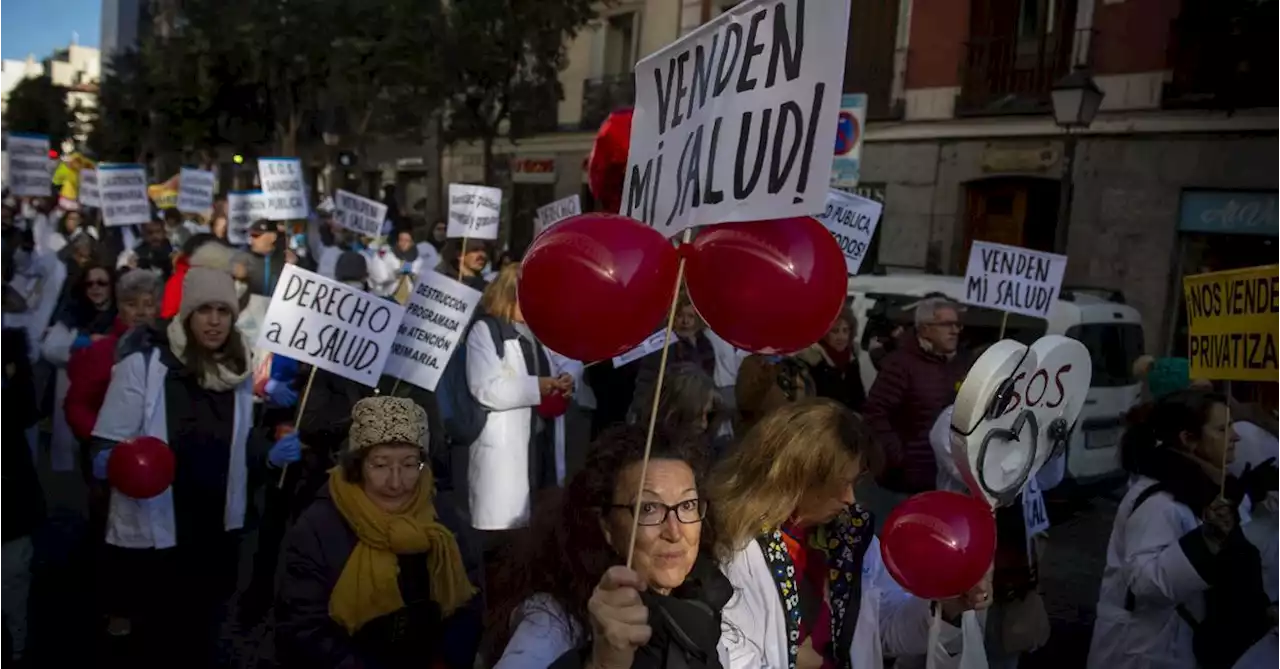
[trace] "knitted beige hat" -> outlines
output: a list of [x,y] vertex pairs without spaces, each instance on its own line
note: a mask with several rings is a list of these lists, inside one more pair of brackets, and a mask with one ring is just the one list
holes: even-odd
[[179,320],[184,322],[195,311],[208,304],[220,303],[226,305],[234,315],[238,313],[239,302],[233,278],[227,271],[202,267],[190,267],[183,280],[179,314]]
[[379,445],[394,444],[407,444],[426,449],[428,436],[427,416],[423,408],[409,399],[389,396],[374,396],[357,401],[352,410],[352,423],[349,433],[349,450],[356,451]]

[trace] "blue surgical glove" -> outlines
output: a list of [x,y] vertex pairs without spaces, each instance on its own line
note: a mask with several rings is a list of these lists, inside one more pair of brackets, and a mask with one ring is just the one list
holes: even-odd
[[86,334],[79,334],[74,340],[71,347],[71,350],[78,350],[89,346],[93,342],[90,336]]
[[409,262],[403,263],[399,271],[399,273],[406,275],[412,274],[412,265]]
[[106,481],[108,477],[108,462],[112,449],[107,448],[98,452],[94,457],[92,463],[92,474],[95,479],[102,481]]
[[269,400],[271,404],[278,407],[287,408],[296,405],[298,398],[297,392],[293,390],[288,382],[278,380],[273,378],[268,380],[265,389]]
[[296,430],[276,441],[269,451],[267,458],[271,465],[278,468],[282,468],[291,463],[299,461],[301,457],[301,444]]

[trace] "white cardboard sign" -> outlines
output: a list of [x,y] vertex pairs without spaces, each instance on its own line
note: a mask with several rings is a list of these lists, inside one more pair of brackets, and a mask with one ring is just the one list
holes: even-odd
[[334,193],[334,203],[337,222],[344,228],[368,237],[379,237],[388,208],[385,204],[339,189]]
[[831,232],[840,246],[845,258],[848,274],[857,275],[864,260],[882,213],[883,205],[873,200],[854,194],[833,189],[829,191],[824,212],[815,217],[819,221]]
[[50,141],[48,136],[28,133],[9,133],[6,152],[8,163],[5,173],[10,193],[15,196],[49,197],[51,193],[54,162],[49,157]]
[[620,214],[646,222],[668,237],[694,226],[812,215],[824,210],[841,101],[850,0],[746,0],[663,49],[641,60],[635,67],[636,99]]
[[81,205],[85,207],[101,207],[101,194],[98,182],[98,173],[96,169],[82,169],[79,175],[78,198]]
[[177,209],[181,212],[207,214],[212,211],[215,186],[215,177],[212,171],[185,167],[180,170]]
[[135,225],[148,223],[151,219],[151,204],[147,192],[147,177],[145,168],[139,165],[117,164],[119,165],[99,165],[97,176],[101,199],[103,223],[107,226]]
[[261,191],[267,202],[265,218],[278,221],[304,219],[308,217],[308,210],[304,177],[300,159],[294,158],[260,158],[258,162],[259,179]]
[[536,213],[537,217],[535,235],[540,234],[552,225],[560,221],[582,213],[580,195],[574,194],[538,208]]
[[481,297],[481,293],[438,272],[427,271],[419,279],[405,309],[405,315],[399,326],[384,373],[429,391],[434,391],[447,364],[458,347],[464,345],[463,336]]
[[364,385],[376,388],[404,312],[400,305],[288,264],[282,273],[261,326],[256,346],[317,367]]
[[227,201],[228,227],[227,226],[228,241],[235,245],[247,244],[247,231],[254,221],[267,217],[267,200],[260,191],[228,192]]
[[487,240],[496,240],[498,236],[501,207],[502,193],[500,189],[486,186],[450,183],[449,188],[449,216],[446,234],[448,238],[464,238]]
[[612,361],[615,369],[631,363],[655,352],[663,350],[664,339],[668,346],[676,341],[674,334],[668,338],[665,328],[651,335],[639,345],[632,349],[614,357]]
[[1024,248],[974,240],[970,253],[966,273],[964,302],[971,305],[990,308],[1033,317],[1046,318],[1059,294],[1068,256],[1029,250]]

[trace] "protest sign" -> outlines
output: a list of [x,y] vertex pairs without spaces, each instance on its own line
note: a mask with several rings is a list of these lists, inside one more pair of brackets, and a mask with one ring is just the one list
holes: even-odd
[[98,173],[96,169],[82,169],[80,173],[80,181],[79,186],[78,199],[81,205],[87,207],[101,207],[101,194],[98,182]]
[[829,191],[824,212],[815,217],[819,221],[831,232],[839,244],[844,255],[848,273],[855,276],[858,272],[867,252],[882,212],[883,205],[873,200],[834,189]]
[[385,204],[339,189],[334,195],[334,203],[337,222],[344,228],[368,237],[376,237],[380,235],[388,208]]
[[238,245],[247,243],[247,231],[254,221],[266,218],[267,208],[267,200],[260,191],[229,192],[227,199],[228,222],[227,233],[228,242]]
[[857,187],[860,177],[860,164],[863,133],[865,126],[867,95],[862,93],[851,93],[842,95],[840,110],[837,123],[837,131],[832,166],[831,186],[840,188],[852,189]]
[[964,303],[1033,317],[1046,318],[1059,294],[1067,260],[1066,256],[988,242],[973,241],[966,271]]
[[97,172],[103,222],[106,226],[115,226],[144,224],[151,221],[151,205],[148,195],[147,177],[145,168],[139,165],[118,164],[108,165],[99,164]]
[[662,329],[651,335],[636,347],[617,356],[612,359],[614,367],[618,368],[640,359],[652,353],[662,350],[664,341],[669,345],[676,341],[676,336],[667,337],[666,330]]
[[260,328],[257,347],[315,366],[361,384],[376,387],[396,335],[396,328],[404,314],[404,308],[395,303],[288,264],[283,270]]
[[539,234],[555,223],[570,217],[581,214],[581,203],[579,194],[574,194],[538,208],[536,213],[537,217],[535,235]]
[[498,235],[502,195],[501,189],[485,186],[450,183],[449,188],[449,216],[447,231],[447,238],[464,238],[488,240],[496,240]]
[[399,326],[384,373],[429,391],[434,391],[445,367],[458,346],[464,345],[463,336],[481,297],[480,292],[437,272],[426,272],[418,281],[405,308],[405,315]]
[[693,226],[810,215],[822,211],[829,182],[843,79],[849,10],[849,0],[749,0],[739,4],[670,45],[635,65],[636,96],[621,214],[644,221],[668,237]]
[[1278,264],[1245,269],[1188,276],[1183,279],[1184,294],[1188,319],[1188,353],[1191,377],[1197,379],[1275,382],[1277,378],[1278,272]]
[[260,189],[266,200],[266,218],[278,221],[308,218],[308,210],[304,177],[300,159],[294,158],[260,158],[258,162]]
[[50,146],[49,136],[24,133],[9,133],[7,140],[7,149],[8,165],[5,173],[10,194],[17,196],[49,197],[51,193],[51,182],[54,166],[49,156]]
[[180,172],[179,179],[179,189],[177,201],[177,209],[182,212],[208,214],[212,211],[215,186],[215,178],[212,171],[183,167]]

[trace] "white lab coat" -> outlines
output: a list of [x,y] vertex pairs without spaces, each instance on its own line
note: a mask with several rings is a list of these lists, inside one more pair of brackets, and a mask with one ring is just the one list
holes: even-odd
[[[479,404],[489,410],[485,426],[477,440],[471,444],[468,472],[468,490],[473,527],[480,530],[507,530],[526,526],[529,520],[531,496],[529,473],[529,443],[533,408],[541,404],[538,377],[529,374],[522,347],[517,339],[505,340],[503,357],[498,357],[488,323],[477,320],[466,341],[466,373],[470,392]],[[557,474],[564,472],[564,416],[559,416],[550,426],[554,433]],[[542,375],[553,377],[566,370],[558,369],[555,359],[549,355],[551,368]]]
[[5,314],[6,327],[23,327],[27,332],[29,357],[33,364],[41,355],[41,344],[47,328],[58,304],[58,299],[68,274],[65,264],[53,253],[32,255],[26,267],[20,269],[10,285],[21,294],[26,302],[27,310],[21,314]]
[[74,470],[79,447],[79,443],[66,421],[64,403],[66,394],[69,388],[69,379],[66,370],[75,340],[79,334],[79,330],[70,328],[62,323],[55,323],[46,332],[41,342],[40,350],[43,358],[56,368],[50,454],[51,458],[50,465],[54,472],[68,472]]
[[[919,657],[928,654],[931,618],[930,603],[906,593],[889,575],[882,562],[878,540],[873,538],[863,560],[861,580],[862,593],[850,654],[852,667],[882,667],[886,656]],[[721,568],[734,586],[735,594],[723,611],[725,622],[737,631],[728,642],[730,655],[763,655],[761,665],[776,668],[788,667],[788,643],[785,611],[762,549],[756,541],[752,541]],[[964,646],[961,628],[941,623],[934,655],[936,667],[957,667],[963,661],[968,666],[985,666],[985,653],[979,642],[972,648]],[[977,630],[976,614],[967,611],[964,623],[971,635]]]
[[[1134,512],[1133,507],[1138,496],[1157,481],[1146,477],[1137,477],[1118,508],[1109,542],[1087,667],[1091,669],[1193,669],[1197,666],[1192,647],[1192,630],[1175,609],[1181,603],[1197,620],[1204,617],[1204,594],[1208,587],[1179,544],[1179,539],[1201,525],[1194,513],[1166,492],[1154,493]],[[1130,591],[1134,598],[1134,612],[1126,611],[1125,602]]]
[[[111,381],[93,432],[93,437],[113,442],[121,442],[140,436],[151,436],[168,443],[165,379],[169,369],[161,362],[160,350],[152,349],[131,354],[113,367]],[[129,498],[113,488],[111,492],[106,537],[107,544],[127,548],[171,548],[177,544],[172,487],[152,499]],[[236,389],[234,417],[224,512],[224,529],[228,531],[243,528],[247,500],[247,478],[246,445],[253,423],[253,392],[251,375]]]
[[[405,263],[398,258],[389,246],[383,245],[376,249],[370,249],[367,253],[369,272],[369,284],[371,292],[379,296],[387,297],[394,294],[399,284],[402,274],[402,269]],[[420,256],[409,264],[410,282],[414,282],[425,271],[431,270],[435,266],[425,263],[423,258]]]

